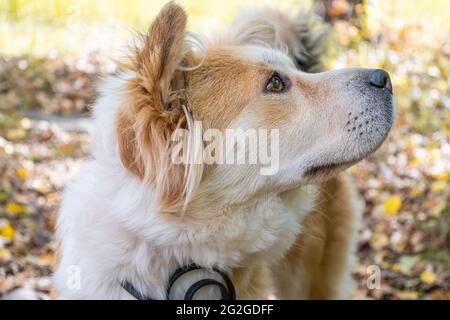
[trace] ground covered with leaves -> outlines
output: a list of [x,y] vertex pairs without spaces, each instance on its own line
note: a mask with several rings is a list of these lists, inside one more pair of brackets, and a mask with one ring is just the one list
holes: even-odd
[[[354,177],[366,205],[360,236],[358,252],[359,262],[354,273],[357,284],[355,298],[398,299],[450,299],[450,186],[450,100],[449,96],[450,74],[450,39],[448,31],[431,37],[426,24],[401,21],[389,23],[380,18],[374,22],[368,21],[370,34],[345,22],[337,22],[334,26],[334,40],[330,46],[329,67],[340,67],[352,65],[385,68],[392,76],[396,98],[396,122],[389,139],[378,152],[349,170]],[[19,57],[0,57],[0,295],[18,288],[33,288],[44,298],[52,297],[51,277],[54,247],[53,234],[55,219],[64,183],[76,176],[82,164],[89,156],[89,137],[90,123],[84,118],[89,112],[88,106],[95,98],[95,84],[101,76],[114,71],[114,65],[100,54],[93,54],[75,58],[53,55],[45,58]],[[368,283],[376,270],[380,271],[381,283]]]

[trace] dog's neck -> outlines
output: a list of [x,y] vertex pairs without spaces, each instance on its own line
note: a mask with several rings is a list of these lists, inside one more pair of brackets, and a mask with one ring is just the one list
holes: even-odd
[[[217,296],[222,300],[236,300],[236,294],[234,285],[227,273],[216,268],[206,269],[195,264],[184,266],[176,270],[169,279],[166,291],[166,298],[180,300],[182,299],[181,290],[175,290],[174,287],[178,287],[178,283],[182,283],[183,287],[187,285],[188,280],[193,280],[192,275],[200,276],[200,280],[194,282],[189,286],[184,295],[184,300],[192,300],[206,287],[214,286],[217,292]],[[122,287],[131,295],[138,300],[154,300],[153,298],[145,295],[136,289],[130,281],[126,280],[121,283]],[[210,290],[206,296],[207,298],[211,299],[216,294],[215,290]],[[204,276],[201,274],[206,273]]]
[[[219,237],[197,243],[174,243],[156,244],[155,242],[137,238],[133,232],[126,230],[127,236],[134,239],[127,251],[134,252],[133,257],[121,270],[119,281],[123,282],[125,280],[131,283],[135,290],[152,299],[166,299],[168,286],[172,274],[181,267],[194,263],[205,268],[190,272],[183,276],[174,284],[170,293],[170,299],[184,299],[186,293],[190,287],[199,281],[205,279],[212,279],[223,283],[223,279],[217,272],[210,272],[215,267],[230,274],[233,282],[236,277],[236,270],[239,268],[237,280],[250,277],[244,276],[250,271],[241,265],[252,264],[239,250],[228,249],[227,240],[220,241]],[[213,210],[208,210],[208,217],[225,217],[231,214],[239,215],[246,211],[253,210],[248,206],[235,206]],[[218,287],[212,286],[198,291],[194,298],[207,299],[221,299],[221,293]],[[195,232],[186,236],[186,238],[195,237]],[[199,227],[199,235],[204,229]],[[203,222],[198,220],[194,223],[200,224]],[[238,289],[241,283],[237,283]],[[253,207],[258,205],[253,203]]]
[[[238,298],[242,297],[242,289],[256,281],[252,275],[255,267],[263,268],[267,261],[276,261],[291,245],[298,233],[301,214],[311,209],[308,204],[304,202],[305,208],[289,208],[286,204],[289,200],[282,200],[280,196],[276,196],[259,200],[246,206],[235,206],[224,214],[222,207],[213,212],[209,211],[210,217],[205,221],[199,220],[191,221],[187,224],[181,220],[170,223],[160,220],[150,227],[155,230],[150,232],[151,238],[144,238],[136,236],[136,232],[127,231],[128,236],[134,239],[126,250],[130,253],[120,271],[119,281],[129,280],[139,292],[154,299],[166,299],[168,282],[171,275],[180,267],[193,263],[209,269],[216,267],[230,274],[237,289]],[[198,270],[182,277],[173,287],[170,298],[175,299],[183,299],[189,287],[201,279],[210,278],[218,281],[222,281],[219,275],[203,270]],[[220,298],[220,291],[217,287],[211,286],[198,292],[195,298],[210,299]],[[288,211],[293,209],[299,210],[297,216]],[[279,234],[271,234],[273,229],[279,229]],[[301,189],[298,194],[306,195],[305,191]],[[247,281],[247,285],[242,284]]]

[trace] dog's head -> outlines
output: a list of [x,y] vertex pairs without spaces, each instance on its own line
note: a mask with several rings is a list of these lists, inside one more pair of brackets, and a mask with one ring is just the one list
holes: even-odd
[[[298,62],[316,58],[307,52],[300,36],[297,43],[306,53],[299,52],[286,40],[285,49],[268,41],[263,42],[260,32],[267,32],[264,28],[255,28],[253,34],[258,41],[242,41],[242,37],[226,37],[205,43],[201,51],[186,51],[186,13],[178,6],[170,3],[162,10],[133,56],[131,68],[135,74],[127,83],[127,103],[120,109],[116,123],[121,161],[127,169],[153,186],[158,193],[163,211],[179,211],[183,208],[193,211],[202,206],[220,203],[224,206],[244,202],[263,194],[282,192],[304,184],[321,181],[359,161],[378,148],[387,135],[393,120],[393,104],[392,87],[388,74],[381,70],[352,68],[320,73],[308,73],[300,70]],[[256,162],[249,163],[251,151],[245,150],[247,162],[241,163],[222,161],[205,162],[205,148],[216,161],[218,156],[230,154],[226,147],[231,147],[233,155],[237,150],[236,143],[226,144],[230,139],[226,132],[234,129],[248,141],[256,134],[257,138]],[[180,146],[174,137],[180,128],[187,132],[185,143]],[[185,161],[174,162],[174,150],[179,151]],[[221,145],[212,152],[209,143],[216,141]],[[260,158],[262,148],[267,151],[265,159]],[[301,31],[285,30],[294,33]]]

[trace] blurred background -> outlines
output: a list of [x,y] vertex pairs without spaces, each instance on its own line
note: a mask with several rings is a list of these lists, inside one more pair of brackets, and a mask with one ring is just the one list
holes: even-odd
[[[357,286],[354,297],[360,299],[450,299],[450,97],[450,5],[447,0],[294,0],[260,1],[180,0],[190,15],[189,28],[195,31],[215,30],[229,23],[240,8],[271,5],[294,12],[302,8],[309,8],[329,24],[331,35],[324,61],[328,69],[349,66],[360,66],[386,69],[392,76],[397,107],[395,125],[388,140],[378,152],[349,170],[354,177],[366,205],[363,225],[360,233],[357,268],[353,271]],[[114,72],[116,67],[111,57],[119,57],[135,30],[144,30],[165,2],[158,0],[46,0],[38,1],[16,0],[0,0],[0,296],[21,288],[45,299],[53,297],[50,278],[54,246],[53,237],[54,219],[61,197],[60,191],[67,180],[75,177],[80,167],[89,156],[91,122],[86,117],[89,105],[96,99],[95,85],[104,75]],[[376,288],[366,285],[373,271],[372,265],[379,266],[381,273],[381,286]]]

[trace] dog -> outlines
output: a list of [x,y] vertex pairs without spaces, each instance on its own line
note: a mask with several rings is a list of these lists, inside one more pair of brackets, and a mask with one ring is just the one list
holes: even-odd
[[[346,299],[351,297],[352,283],[351,273],[362,206],[354,187],[343,171],[375,151],[385,139],[392,125],[394,112],[392,85],[388,74],[380,69],[349,68],[324,72],[321,63],[327,31],[315,23],[312,15],[307,13],[294,17],[275,9],[259,9],[240,14],[230,28],[222,33],[202,38],[186,31],[187,16],[182,7],[172,2],[162,8],[146,34],[141,36],[129,59],[121,62],[120,71],[105,80],[93,109],[94,128],[92,149],[93,159],[86,165],[78,179],[67,185],[58,217],[56,235],[60,243],[58,264],[54,279],[59,299],[266,299],[272,295],[280,299]],[[277,167],[271,172],[262,174],[263,163],[206,163],[202,161],[175,162],[173,154],[181,154],[182,159],[198,160],[205,147],[205,137],[200,134],[212,130],[219,134],[229,130],[253,129],[276,131],[269,144],[278,147]],[[180,129],[185,133],[181,143],[173,137]]]

